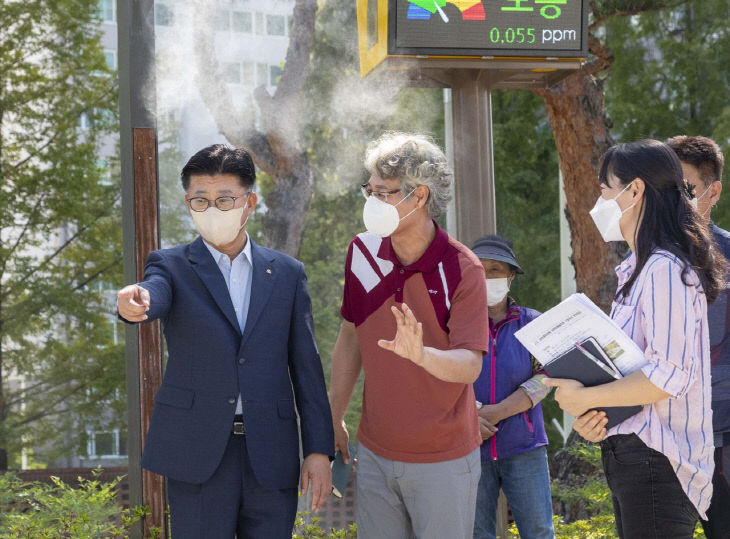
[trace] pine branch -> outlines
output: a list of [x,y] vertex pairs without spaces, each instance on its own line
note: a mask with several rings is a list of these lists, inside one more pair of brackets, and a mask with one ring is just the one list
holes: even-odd
[[0,266],[0,275],[4,275],[6,270],[8,261],[11,259],[13,253],[15,252],[31,225],[35,225],[35,217],[40,206],[47,196],[44,192],[39,198],[33,208],[33,211],[23,227],[17,239],[8,252],[6,257],[2,259],[2,262]]
[[583,75],[588,76],[595,75],[609,68],[613,63],[615,59],[611,50],[607,45],[590,32],[588,36],[589,46],[589,51],[595,56],[594,60],[583,65],[579,71]]
[[5,300],[20,286],[24,286],[32,275],[38,273],[57,257],[68,247],[78,239],[79,237],[90,229],[92,225],[110,214],[109,209],[114,207],[121,195],[119,193],[110,204],[106,206],[105,211],[96,215],[91,222],[81,227],[68,239],[37,266],[33,268],[30,272],[26,272],[23,276],[4,292],[0,296],[0,302]]
[[88,383],[81,383],[73,388],[68,392],[60,396],[53,402],[44,407],[44,409],[24,418],[21,420],[14,423],[10,428],[17,428],[50,416],[69,412],[73,410],[71,407],[60,411],[55,410],[56,406],[68,400],[68,399],[79,391],[88,387]]
[[[21,404],[26,399],[22,396],[37,389],[47,384],[47,381],[43,380],[45,381],[38,382],[30,386],[14,391],[13,394],[18,396],[10,400],[6,401],[6,406],[11,407],[17,404]],[[65,380],[63,383],[67,383]]]
[[604,12],[601,8],[601,2],[595,0],[591,2],[591,11],[593,15],[593,22],[588,26],[589,33],[592,32],[610,19],[621,16],[627,16],[638,15],[649,12],[667,8],[674,8],[687,3],[692,0],[636,0],[612,1],[606,2],[608,5]]
[[[113,260],[108,265],[102,267],[72,288],[72,291],[77,291],[82,289],[90,283],[94,281],[101,275],[110,269],[121,264],[123,260],[123,256],[119,256]],[[77,280],[74,277],[73,281]]]
[[[49,139],[39,146],[34,151],[30,151],[27,156],[17,163],[10,165],[12,169],[17,169],[24,165],[32,159],[37,156],[61,135],[71,130],[75,130],[76,126],[76,122],[61,124],[61,128],[56,131]],[[104,99],[116,91],[116,84],[112,84],[105,92],[87,106],[79,110],[79,114],[75,114],[74,117],[78,117],[82,113],[89,112]]]

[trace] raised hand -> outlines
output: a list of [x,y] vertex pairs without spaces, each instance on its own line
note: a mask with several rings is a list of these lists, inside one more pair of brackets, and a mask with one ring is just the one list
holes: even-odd
[[379,346],[412,361],[417,365],[422,366],[424,361],[423,331],[422,324],[418,322],[410,308],[404,302],[399,310],[397,306],[392,306],[391,309],[396,320],[397,330],[395,338],[391,341],[381,339],[377,342]]
[[118,297],[117,308],[120,315],[126,320],[130,322],[141,322],[148,318],[146,314],[150,306],[150,300],[149,291],[138,285],[134,284],[125,287],[118,292]]

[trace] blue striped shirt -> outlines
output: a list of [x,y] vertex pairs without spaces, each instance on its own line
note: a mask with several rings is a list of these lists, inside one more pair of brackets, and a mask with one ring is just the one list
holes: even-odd
[[[636,433],[647,446],[667,455],[684,490],[703,519],[712,495],[713,455],[714,450],[711,406],[710,357],[706,298],[695,272],[690,271],[686,278],[690,286],[685,285],[681,278],[682,264],[677,257],[665,251],[658,251],[650,257],[626,298],[619,298],[613,303],[611,317],[645,353],[647,363],[641,369],[651,382],[673,396],[643,407],[641,412],[609,430],[608,435]],[[619,288],[630,278],[637,264],[633,254],[616,268]]]

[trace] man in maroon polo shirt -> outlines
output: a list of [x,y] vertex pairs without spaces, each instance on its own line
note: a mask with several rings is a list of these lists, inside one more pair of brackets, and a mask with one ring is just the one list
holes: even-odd
[[468,538],[472,537],[477,487],[480,475],[479,447],[481,439],[472,384],[481,371],[482,353],[488,349],[488,317],[483,267],[470,250],[449,236],[433,219],[443,213],[450,199],[452,174],[442,151],[424,136],[389,132],[370,145],[364,162],[371,178],[362,186],[366,201],[363,217],[368,230],[351,241],[346,260],[344,294],[341,312],[344,320],[333,352],[331,398],[336,445],[348,461],[348,433],[343,418],[361,368],[365,374],[362,419],[358,430],[357,511],[358,537],[383,539],[416,536],[421,539]]

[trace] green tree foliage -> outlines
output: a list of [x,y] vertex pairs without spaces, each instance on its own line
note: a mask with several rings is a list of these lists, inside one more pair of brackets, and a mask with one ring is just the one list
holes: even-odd
[[[622,141],[630,141],[648,137],[662,140],[679,134],[708,136],[717,141],[730,160],[730,28],[727,23],[730,13],[730,0],[694,0],[678,7],[631,17],[618,17],[608,22],[606,28],[606,41],[615,57],[606,86],[606,102],[616,138]],[[713,218],[721,227],[730,227],[730,197],[724,196],[713,213]],[[724,181],[730,179],[730,167],[725,167]]]
[[160,232],[162,248],[166,248],[193,241],[197,235],[184,200],[185,194],[181,185],[180,172],[190,156],[185,156],[179,149],[180,141],[178,135],[180,128],[179,123],[174,121],[161,121],[159,125],[159,158],[158,163],[160,215]]
[[[510,91],[501,90],[493,92],[494,155],[497,226],[498,233],[513,242],[517,258],[525,272],[514,280],[510,294],[521,305],[543,311],[560,302],[559,177],[557,154],[550,125],[542,99],[527,91]],[[562,445],[563,439],[552,423],[553,417],[561,422],[563,414],[550,394],[543,402],[543,412],[551,454]]]
[[109,401],[124,380],[121,344],[112,345],[114,325],[108,318],[110,307],[104,303],[104,282],[118,282],[121,269],[121,240],[117,206],[119,188],[112,179],[113,165],[98,163],[99,144],[114,122],[116,84],[107,68],[94,18],[95,0],[5,1],[0,9],[0,219],[0,470],[8,466],[7,452],[16,460],[21,445],[38,445],[66,430],[73,414],[98,416],[99,403]]
[[559,196],[559,173],[557,155],[548,118],[542,100],[528,91],[500,91],[493,92],[495,182],[498,232],[513,242],[518,260],[526,273],[515,278],[512,292],[522,305],[544,311],[560,301]]

